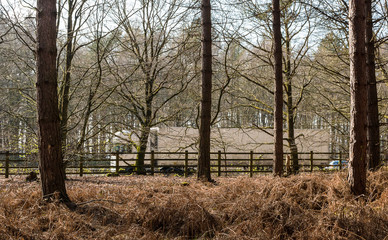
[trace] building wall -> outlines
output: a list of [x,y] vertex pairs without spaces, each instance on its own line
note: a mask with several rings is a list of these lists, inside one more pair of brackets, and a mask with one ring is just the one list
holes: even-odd
[[[224,160],[226,159],[231,160],[245,160],[250,158],[249,151],[254,151],[254,159],[260,160],[261,165],[272,165],[273,141],[273,137],[269,134],[257,129],[223,128],[213,128],[211,135],[211,143],[212,159],[216,159],[220,156],[216,152],[221,151],[220,157]],[[187,150],[189,153],[189,165],[196,165],[196,154],[190,154],[198,151],[198,129],[178,127],[167,127],[158,129],[157,140],[158,145],[154,152],[162,152],[154,156],[158,165],[182,165],[182,160],[186,157],[182,153]],[[308,152],[308,154],[304,154],[300,156],[302,165],[310,158],[310,150],[316,153],[321,152],[328,153],[330,137],[328,131],[320,130],[301,129],[296,131],[298,152]],[[133,164],[136,157],[136,150],[129,154],[121,154],[121,158],[129,160],[128,163]],[[329,159],[329,154],[315,154],[314,158]],[[288,152],[288,144],[284,140],[284,153]],[[146,159],[151,159],[150,154],[146,154]],[[232,152],[237,154],[224,154]],[[272,129],[267,131],[272,134]],[[148,160],[145,164],[150,164]],[[246,154],[241,154],[243,152]]]

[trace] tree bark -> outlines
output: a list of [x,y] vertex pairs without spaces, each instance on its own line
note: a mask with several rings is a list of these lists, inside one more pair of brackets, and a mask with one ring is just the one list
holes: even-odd
[[65,66],[62,85],[60,91],[60,99],[59,103],[60,119],[61,130],[62,146],[62,151],[63,155],[66,151],[68,122],[68,111],[70,99],[69,100],[71,78],[72,60],[74,55],[73,50],[73,37],[74,33],[73,26],[73,20],[72,16],[74,8],[72,0],[68,0],[68,6],[69,10],[67,21],[67,34],[66,53],[66,57]]
[[65,202],[70,202],[66,192],[62,159],[61,136],[60,123],[58,105],[57,85],[56,58],[57,51],[56,46],[56,0],[37,0],[37,57],[36,61],[37,67],[37,81],[36,85],[37,91],[37,101],[39,136],[39,165],[43,198],[51,198],[57,192],[61,200]]
[[[59,98],[59,111],[61,131],[61,140],[62,154],[63,164],[65,179],[67,178],[66,173],[66,168],[67,162],[64,160],[66,152],[67,148],[68,120],[69,118],[68,114],[68,110],[70,101],[70,88],[71,78],[72,60],[74,55],[73,48],[73,38],[74,34],[73,25],[73,20],[72,16],[74,9],[74,5],[72,0],[68,0],[68,6],[67,29],[66,57],[64,72],[62,79],[62,83],[60,87]],[[58,68],[57,71],[58,74]]]
[[273,12],[273,32],[274,50],[275,70],[274,68],[275,76],[275,90],[274,99],[275,102],[274,117],[274,175],[281,176],[283,175],[283,89],[282,56],[281,33],[280,8],[279,0],[272,0]]
[[147,75],[147,80],[145,89],[146,103],[146,107],[145,111],[144,122],[142,123],[140,137],[139,141],[139,145],[137,149],[136,170],[137,174],[141,175],[145,174],[145,170],[144,165],[145,155],[147,148],[148,139],[149,139],[152,120],[152,114],[153,98],[154,96],[152,92],[153,86],[154,81],[153,80],[148,73],[151,71],[147,69],[146,77]]
[[377,170],[380,165],[380,139],[379,120],[378,101],[376,84],[375,65],[375,40],[373,32],[372,10],[372,6],[371,0],[365,0],[366,18],[366,76],[368,84],[368,108],[367,119],[368,123],[367,134],[367,162],[369,170]]
[[286,80],[285,85],[286,97],[287,95],[286,101],[286,105],[287,135],[287,139],[289,147],[291,153],[292,171],[293,174],[297,174],[299,170],[299,166],[298,151],[297,146],[295,140],[295,111],[296,107],[294,107],[293,102],[292,74],[291,63],[291,48],[290,44],[291,40],[289,34],[288,28],[287,26],[285,31],[286,39],[286,50],[285,69],[286,75],[285,73]]
[[145,158],[145,154],[147,149],[147,145],[150,133],[150,127],[148,126],[143,126],[141,129],[139,144],[137,151],[136,168],[136,172],[138,175],[142,175],[145,174],[144,162]]
[[350,82],[351,102],[350,137],[348,180],[350,184],[350,188],[353,194],[358,195],[365,194],[366,188],[366,159],[367,137],[367,84],[365,67],[366,69],[365,42],[365,0],[350,0],[349,5],[349,44],[350,66]]
[[202,88],[201,111],[199,134],[200,135],[199,144],[198,167],[198,179],[206,181],[211,181],[210,164],[210,140],[211,106],[212,78],[212,50],[211,27],[211,7],[210,0],[202,0],[201,12],[202,20]]

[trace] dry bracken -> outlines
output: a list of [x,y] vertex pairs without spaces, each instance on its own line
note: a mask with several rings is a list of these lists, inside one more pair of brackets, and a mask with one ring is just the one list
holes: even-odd
[[72,177],[67,181],[68,195],[78,206],[74,211],[70,210],[65,206],[56,202],[47,203],[42,200],[39,182],[26,183],[22,176],[9,179],[0,178],[0,239],[224,239],[382,239],[388,239],[388,171],[378,171],[368,175],[368,194],[357,199],[352,196],[348,187],[345,173],[325,174],[321,173],[305,174],[284,178],[266,176],[254,177],[216,178],[216,183],[204,183],[191,178],[185,179],[177,177],[125,176],[115,178],[101,177]]

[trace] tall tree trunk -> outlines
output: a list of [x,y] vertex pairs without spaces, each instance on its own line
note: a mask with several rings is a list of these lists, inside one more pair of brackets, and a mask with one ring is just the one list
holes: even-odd
[[367,136],[368,140],[367,141],[367,160],[368,168],[372,170],[376,170],[380,165],[380,140],[379,119],[377,91],[376,85],[375,64],[375,44],[373,32],[372,10],[372,6],[371,0],[365,0],[366,16],[366,76],[368,84],[368,107],[367,122],[368,120]]
[[71,77],[71,71],[73,56],[74,56],[73,49],[73,38],[74,34],[73,27],[73,21],[72,16],[74,8],[73,2],[72,0],[68,0],[68,9],[69,7],[67,22],[67,32],[66,53],[65,68],[64,70],[62,83],[60,91],[60,96],[59,109],[61,118],[60,119],[61,128],[62,146],[63,152],[64,154],[66,149],[67,135],[68,114],[69,100],[70,87]]
[[[68,121],[69,96],[70,92],[71,72],[73,54],[73,35],[74,37],[73,30],[73,21],[72,16],[74,8],[72,0],[68,0],[68,6],[67,31],[66,56],[65,66],[62,83],[60,90],[59,107],[60,120],[61,138],[62,155],[63,155],[62,159],[64,159],[66,153],[67,143]],[[66,180],[66,166],[68,162],[64,161],[63,165],[65,176]]]
[[279,0],[272,0],[273,12],[273,32],[274,50],[275,70],[274,68],[275,76],[275,94],[274,124],[274,175],[281,176],[283,175],[283,93],[282,58],[281,31],[280,12],[280,5]]
[[60,123],[58,107],[57,82],[56,65],[56,56],[57,52],[56,45],[56,0],[37,0],[37,57],[36,61],[37,65],[37,81],[36,85],[37,89],[38,125],[39,127],[39,153],[41,182],[43,197],[47,198],[58,192],[61,200],[65,202],[70,202],[65,189],[64,171],[62,165],[62,154],[60,130]]
[[299,170],[298,151],[295,140],[295,115],[293,103],[292,77],[291,60],[291,54],[290,39],[288,29],[287,27],[285,32],[286,36],[286,57],[285,68],[286,76],[285,89],[287,98],[286,99],[286,108],[287,114],[286,112],[287,126],[287,139],[289,147],[291,153],[292,171],[293,174],[297,174],[298,170]]
[[198,169],[198,179],[206,181],[211,181],[210,164],[210,136],[211,114],[211,103],[212,81],[212,49],[211,26],[211,5],[210,0],[202,0],[201,12],[202,20],[202,88],[201,111],[201,115],[199,133],[200,137],[199,142]]
[[365,66],[366,68],[365,43],[365,0],[350,0],[349,5],[349,44],[350,66],[350,81],[351,103],[350,136],[349,163],[349,176],[348,178],[351,190],[353,194],[358,195],[365,194],[366,188],[366,159],[367,137],[367,84]]

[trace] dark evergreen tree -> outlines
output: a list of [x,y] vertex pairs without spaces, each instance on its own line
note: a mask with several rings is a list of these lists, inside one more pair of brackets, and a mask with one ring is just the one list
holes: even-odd
[[58,107],[57,82],[56,61],[57,54],[56,41],[56,0],[37,0],[37,49],[36,47],[37,80],[36,84],[37,92],[38,124],[39,130],[39,165],[43,197],[50,198],[56,191],[63,202],[70,202],[66,192],[65,183],[65,178],[62,158],[61,135],[59,112]]
[[281,32],[280,9],[280,5],[279,0],[272,0],[273,22],[273,30],[274,58],[275,62],[274,66],[275,78],[275,87],[274,96],[275,100],[274,117],[274,174],[278,176],[282,176],[283,172],[283,96],[282,57]]
[[199,142],[198,171],[198,179],[207,181],[211,181],[210,164],[210,135],[211,115],[211,111],[212,75],[212,57],[211,18],[211,5],[210,0],[202,0],[201,10],[202,22],[202,90],[201,109],[200,124],[199,133],[200,137]]
[[365,194],[366,188],[366,165],[367,131],[367,82],[366,77],[365,30],[365,0],[350,0],[349,5],[349,45],[350,67],[350,85],[351,103],[350,136],[349,161],[349,174],[348,178],[351,190],[353,194],[358,195]]

